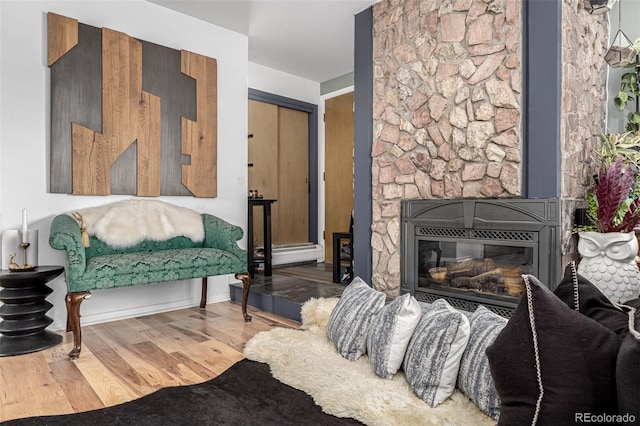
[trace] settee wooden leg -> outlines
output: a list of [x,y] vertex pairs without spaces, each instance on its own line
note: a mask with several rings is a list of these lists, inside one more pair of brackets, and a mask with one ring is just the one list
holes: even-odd
[[202,280],[202,289],[200,305],[200,309],[205,309],[206,307],[207,293],[207,286],[208,282],[207,281],[207,277],[203,277]]
[[252,317],[247,314],[247,303],[251,285],[251,276],[248,272],[239,273],[235,274],[235,279],[240,279],[243,283],[243,292],[242,307],[242,311],[245,322],[251,321]]
[[81,292],[67,293],[65,300],[67,311],[67,331],[72,331],[73,335],[74,345],[73,349],[68,354],[71,360],[75,360],[78,359],[81,351],[81,343],[82,339],[81,335],[80,316],[80,305],[82,301],[91,297],[91,293],[87,291],[83,291]]

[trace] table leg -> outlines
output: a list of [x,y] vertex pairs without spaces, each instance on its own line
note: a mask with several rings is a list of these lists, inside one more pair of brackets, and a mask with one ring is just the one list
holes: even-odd
[[340,277],[341,267],[340,244],[341,241],[340,236],[334,233],[333,236],[333,283],[341,283]]
[[268,203],[263,206],[264,212],[264,256],[265,272],[265,276],[272,276],[272,241],[271,218],[271,205]]
[[250,202],[248,206],[248,210],[247,239],[248,239],[247,243],[248,251],[247,256],[248,266],[247,264],[249,274],[252,279],[254,276],[254,257],[253,234],[253,206]]

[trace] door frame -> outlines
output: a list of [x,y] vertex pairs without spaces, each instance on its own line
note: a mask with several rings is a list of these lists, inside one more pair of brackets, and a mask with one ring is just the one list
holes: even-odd
[[309,117],[308,130],[308,161],[309,197],[308,220],[308,233],[310,242],[317,244],[319,239],[318,232],[318,198],[319,194],[318,185],[318,107],[317,105],[271,93],[249,88],[248,91],[248,99],[264,102],[308,113]]
[[[323,178],[326,167],[326,161],[325,154],[326,144],[325,121],[323,117],[320,135],[320,144],[318,153],[320,164],[321,175],[320,180],[320,198],[319,219],[321,224],[320,235],[324,233],[323,250],[326,250],[327,240],[331,239],[332,235],[326,234],[325,226],[326,214],[326,198],[325,200],[326,183]],[[326,107],[326,101],[329,99],[353,92],[355,97],[355,88],[353,84],[321,95],[321,107],[320,112],[324,118],[325,115]],[[354,113],[354,133],[355,131],[355,111]],[[354,208],[355,206],[355,189],[354,191]],[[355,149],[355,136],[354,138],[354,151]],[[354,176],[354,185],[355,183],[355,174]],[[325,256],[325,263],[327,260]]]

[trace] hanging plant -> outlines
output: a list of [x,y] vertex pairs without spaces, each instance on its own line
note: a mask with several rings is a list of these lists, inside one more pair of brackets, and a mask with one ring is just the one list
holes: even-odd
[[614,37],[612,44],[604,56],[605,61],[612,67],[627,67],[634,64],[638,50],[638,40],[632,42],[620,28]]
[[[637,134],[640,129],[640,113],[636,107],[638,96],[640,96],[640,88],[638,78],[638,74],[640,70],[640,65],[634,63],[634,70],[623,74],[621,78],[620,90],[614,99],[614,103],[619,112],[624,114],[630,102],[632,110],[627,112],[626,115],[627,123],[625,129]],[[634,47],[636,48],[636,52],[640,51],[640,38],[634,42]]]
[[616,3],[617,0],[584,0],[584,6],[587,11],[591,14],[597,15],[598,14],[602,14],[606,13],[611,10],[612,6]]
[[[635,67],[632,71],[625,73],[621,76],[620,90],[614,100],[614,104],[620,113],[626,114],[627,123],[625,129],[637,135],[640,128],[640,118],[639,103],[640,89],[638,85],[638,81],[640,77],[640,63],[637,58],[640,53],[640,38],[638,38],[632,43],[621,28],[622,24],[622,11],[621,2],[618,5],[619,9],[618,18],[618,30],[613,40],[612,44],[604,56],[605,61],[612,67]],[[627,106],[631,101],[631,107],[627,113]]]

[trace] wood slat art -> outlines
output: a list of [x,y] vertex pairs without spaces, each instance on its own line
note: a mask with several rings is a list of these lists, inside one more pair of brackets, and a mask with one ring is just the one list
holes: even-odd
[[[112,193],[134,193],[139,196],[192,195],[199,197],[215,197],[217,192],[217,63],[215,59],[189,52],[159,47],[107,28],[98,31],[73,19],[48,13],[49,60],[52,76],[51,191],[87,195],[108,195]],[[145,69],[146,60],[153,64],[174,64],[175,70],[158,69],[157,73]],[[101,63],[99,67],[92,65],[97,57]],[[98,78],[100,90],[94,90]],[[161,177],[172,181],[161,183]],[[149,83],[154,91],[145,89]],[[182,80],[180,74],[191,77]],[[182,176],[176,176],[176,166]],[[174,61],[176,53],[181,60]],[[93,53],[99,45],[101,51]],[[182,135],[180,140],[172,135]],[[151,53],[145,54],[145,46]]]
[[[192,121],[182,116],[181,122],[182,136],[182,153],[191,156],[191,165],[182,164],[182,183],[195,195],[201,197],[215,197],[217,192],[216,177],[217,162],[216,158],[217,136],[217,63],[215,59],[210,58],[187,51],[181,50],[181,72],[194,78],[197,82],[197,121]],[[213,105],[214,109],[210,110],[207,105]]]
[[48,46],[48,66],[52,65],[62,56],[66,53],[78,43],[78,20],[53,13],[48,13],[47,18]]
[[110,195],[110,167],[136,140],[138,149],[137,164],[137,196],[160,196],[160,98],[142,90],[142,50],[140,42],[122,33],[107,29],[102,29],[102,106],[103,120],[102,133],[95,132],[76,123],[72,123],[73,167],[73,193],[85,195]]

